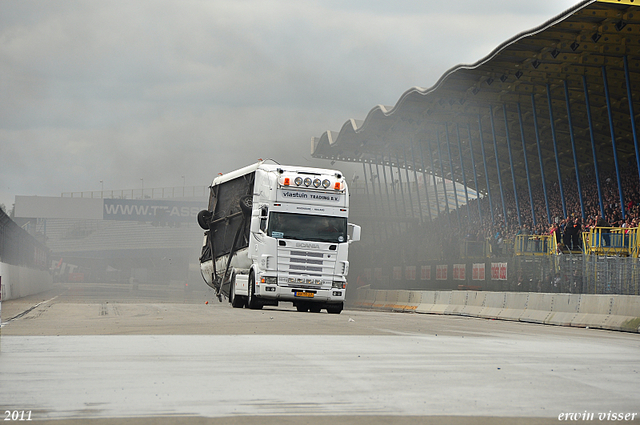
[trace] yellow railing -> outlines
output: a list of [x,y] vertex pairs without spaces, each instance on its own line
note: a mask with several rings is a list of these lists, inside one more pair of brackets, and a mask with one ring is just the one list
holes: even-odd
[[640,252],[640,247],[639,232],[638,228],[624,228],[602,227],[597,227],[582,234],[583,240],[584,252],[588,254],[618,256],[631,256],[637,259]]
[[514,249],[514,255],[532,255],[536,256],[545,255],[551,255],[555,250],[556,243],[553,235],[517,235],[515,240]]

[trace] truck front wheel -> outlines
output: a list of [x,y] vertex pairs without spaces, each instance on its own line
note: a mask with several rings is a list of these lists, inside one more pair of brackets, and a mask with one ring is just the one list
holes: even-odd
[[338,303],[340,304],[336,304],[328,305],[326,308],[328,313],[331,314],[340,314],[343,309],[343,303]]
[[247,307],[250,309],[262,309],[263,306],[261,302],[256,298],[255,293],[255,279],[253,271],[251,273],[250,271],[249,282],[247,302]]

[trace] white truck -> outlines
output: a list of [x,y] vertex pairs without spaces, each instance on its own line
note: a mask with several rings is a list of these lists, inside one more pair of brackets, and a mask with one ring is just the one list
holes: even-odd
[[349,195],[345,178],[339,171],[297,166],[286,166],[261,161],[244,168],[216,177],[211,185],[208,209],[198,213],[198,223],[205,231],[200,263],[202,276],[207,284],[214,289],[220,301],[224,295],[235,308],[261,309],[265,305],[277,306],[280,301],[292,302],[298,311],[320,312],[324,308],[329,313],[338,314],[342,311],[345,298],[349,266],[348,255],[349,244],[360,239],[360,226],[348,223]]

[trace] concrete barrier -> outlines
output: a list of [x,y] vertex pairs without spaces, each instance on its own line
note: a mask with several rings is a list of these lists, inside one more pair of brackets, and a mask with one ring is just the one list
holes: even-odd
[[444,309],[444,314],[451,315],[460,315],[467,302],[467,298],[468,294],[467,291],[451,291],[449,302],[448,306]]
[[398,291],[397,300],[395,304],[392,309],[395,312],[414,311],[417,307],[420,302],[421,297],[419,292],[403,290]]
[[397,290],[386,290],[386,295],[382,309],[389,311],[392,311],[396,305],[398,301],[399,291]]
[[383,309],[384,306],[386,302],[387,292],[386,290],[376,290],[375,298],[371,308],[376,309]]
[[478,314],[478,317],[495,319],[499,317],[500,312],[504,309],[506,294],[502,292],[488,292],[485,298],[485,304]]
[[421,313],[430,313],[435,304],[435,297],[437,291],[421,291],[421,301],[417,308],[416,307],[416,312]]
[[484,307],[486,298],[487,292],[479,291],[467,291],[467,297],[466,304],[461,310],[459,314],[465,316],[475,316],[477,317]]
[[610,310],[610,315],[605,319],[603,324],[604,328],[633,332],[640,332],[640,296],[632,297],[617,295],[613,295]]
[[573,320],[578,313],[581,299],[581,295],[577,294],[554,294],[552,298],[552,311],[546,318],[544,323],[565,326],[570,326]]
[[573,319],[571,323],[572,326],[585,327],[604,328],[605,321],[610,314],[613,300],[611,295],[602,295],[586,294],[582,296],[578,312]]
[[450,303],[451,296],[453,291],[436,291],[435,295],[434,304],[429,313],[434,314],[444,314]]
[[422,301],[422,295],[423,293],[419,291],[409,291],[409,295],[407,303],[405,305],[404,311],[415,311]]
[[468,291],[372,291],[373,293],[358,291],[359,296],[366,297],[360,305],[371,304],[371,308],[399,311],[414,311],[420,313],[458,315],[507,320],[518,320],[524,322],[566,326],[591,327],[640,333],[640,296],[576,294],[523,293]]
[[7,301],[13,299],[20,298],[52,289],[53,285],[53,277],[48,271],[6,264],[0,262],[0,274],[2,281],[2,300]]
[[504,308],[498,313],[497,318],[507,320],[517,321],[521,318],[528,306],[529,293],[513,292],[505,293],[505,301]]
[[529,296],[526,310],[524,311],[519,320],[524,322],[539,323],[545,323],[546,318],[551,314],[552,308],[552,302],[554,294],[542,293],[530,293]]
[[361,307],[370,308],[373,304],[375,300],[376,292],[377,291],[373,290],[367,285],[366,287],[362,287],[357,289],[357,298],[354,304],[357,307]]

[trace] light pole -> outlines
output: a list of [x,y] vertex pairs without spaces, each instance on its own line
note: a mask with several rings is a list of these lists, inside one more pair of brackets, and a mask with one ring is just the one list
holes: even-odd
[[185,195],[185,177],[184,175],[182,176],[183,182],[183,198]]
[[103,197],[103,191],[104,189],[103,180],[100,180],[101,188],[101,200]]
[[144,180],[143,178],[139,179],[141,180],[141,199],[144,199]]

